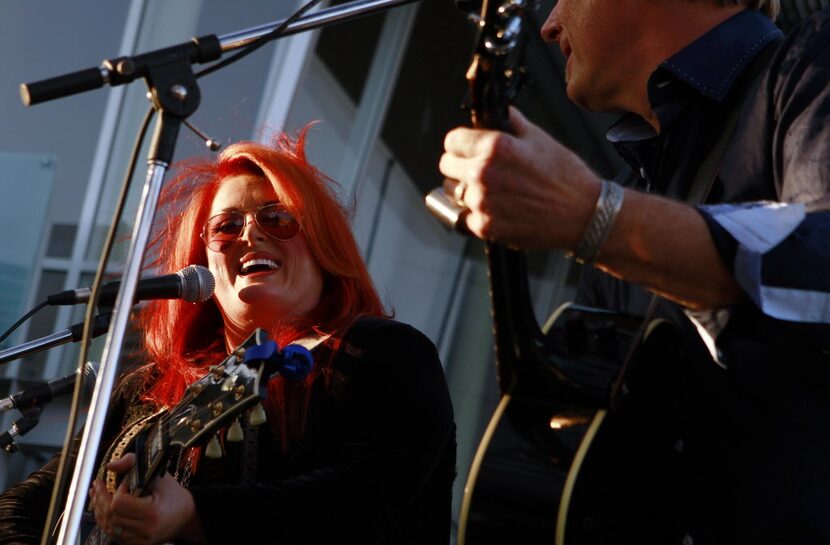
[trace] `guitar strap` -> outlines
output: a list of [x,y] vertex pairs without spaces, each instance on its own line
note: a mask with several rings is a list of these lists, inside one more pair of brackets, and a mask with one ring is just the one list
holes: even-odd
[[[258,480],[259,464],[259,432],[256,426],[252,425],[246,417],[243,425],[244,443],[242,451],[242,461],[240,478],[242,483],[253,483]],[[332,335],[321,335],[314,333],[293,341],[289,344],[301,346],[314,353],[317,347],[323,345]]]
[[[760,84],[760,74],[769,63],[781,40],[780,38],[766,45],[735,84],[727,115],[720,136],[701,164],[685,200],[686,203],[693,206],[705,203],[717,179],[724,155],[733,137],[748,97],[754,94]],[[641,324],[627,353],[621,370],[611,392],[611,407],[615,406],[618,395],[622,388],[629,364],[637,348],[644,339],[650,323],[654,316],[661,297],[655,293],[651,298]]]

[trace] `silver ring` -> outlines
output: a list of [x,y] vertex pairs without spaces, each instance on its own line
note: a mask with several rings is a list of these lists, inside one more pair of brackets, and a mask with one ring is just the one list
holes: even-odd
[[465,207],[464,201],[464,197],[467,189],[467,184],[460,180],[453,191],[453,197],[456,203],[461,207]]

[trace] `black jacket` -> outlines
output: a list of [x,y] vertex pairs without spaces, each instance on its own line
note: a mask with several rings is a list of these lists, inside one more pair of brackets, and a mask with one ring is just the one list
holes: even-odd
[[[243,443],[225,443],[225,456],[218,460],[202,459],[189,484],[205,534],[211,544],[313,543],[408,544],[448,543],[450,535],[451,493],[455,472],[455,430],[450,399],[437,353],[431,342],[417,330],[392,320],[364,318],[349,330],[332,363],[333,377],[330,389],[321,385],[313,391],[305,434],[297,444],[285,450],[269,425],[258,427],[256,478],[242,483]],[[0,497],[0,544],[39,543],[58,459],[54,460]],[[138,392],[130,385],[122,385],[117,391],[102,445],[112,440],[124,423],[145,412],[136,400]]]

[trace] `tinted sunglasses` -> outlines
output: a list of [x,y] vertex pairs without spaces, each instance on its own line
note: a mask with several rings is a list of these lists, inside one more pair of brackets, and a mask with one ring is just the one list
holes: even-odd
[[233,242],[239,238],[247,225],[247,215],[253,212],[255,224],[271,238],[282,241],[292,240],[299,233],[300,225],[296,218],[281,204],[267,204],[252,210],[237,210],[224,212],[210,217],[206,222],[200,235],[209,249],[215,252],[222,252]]

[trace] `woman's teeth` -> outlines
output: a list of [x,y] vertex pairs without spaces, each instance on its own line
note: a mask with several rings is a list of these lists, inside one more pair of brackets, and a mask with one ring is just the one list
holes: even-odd
[[240,274],[247,274],[253,272],[265,270],[278,270],[281,265],[279,262],[269,259],[253,259],[242,264],[240,268]]

